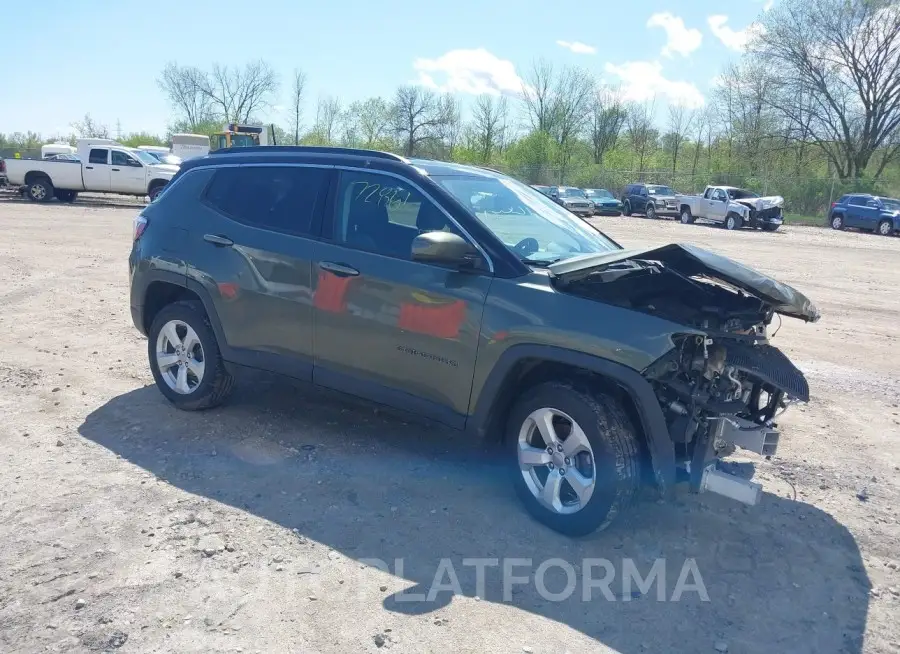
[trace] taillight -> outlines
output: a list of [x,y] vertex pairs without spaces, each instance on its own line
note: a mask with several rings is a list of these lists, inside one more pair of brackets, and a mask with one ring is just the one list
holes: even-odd
[[834,208],[839,203],[835,202],[832,202],[831,207],[832,208]]
[[145,231],[147,227],[148,223],[147,219],[143,215],[139,215],[133,219],[133,240],[136,241],[140,238]]

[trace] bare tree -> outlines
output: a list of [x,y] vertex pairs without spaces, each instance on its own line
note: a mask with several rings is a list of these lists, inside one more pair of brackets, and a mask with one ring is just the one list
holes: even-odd
[[696,173],[703,145],[704,131],[710,129],[710,112],[707,110],[697,111],[695,115],[694,130],[692,134],[693,146],[693,152],[691,164],[691,178],[693,184],[693,179]]
[[458,100],[450,94],[445,94],[440,97],[438,104],[439,123],[436,130],[437,134],[445,151],[446,158],[452,159],[462,133],[462,127],[461,108]]
[[361,102],[357,101],[351,104],[347,111],[348,121],[354,124],[353,130],[362,146],[369,149],[377,147],[387,134],[388,127],[390,122],[390,114],[388,105],[381,97],[374,97]]
[[552,132],[555,138],[558,149],[561,182],[565,175],[567,166],[571,157],[575,140],[584,130],[591,112],[591,105],[595,89],[595,79],[584,70],[579,68],[564,68],[558,78],[555,93],[556,115]]
[[615,147],[626,119],[627,113],[621,95],[618,90],[605,87],[600,87],[593,93],[589,123],[589,128],[593,160],[595,164],[602,164],[604,155]]
[[522,97],[532,129],[536,131],[549,133],[554,125],[557,113],[556,102],[556,79],[552,63],[544,59],[538,59],[533,62],[531,69],[524,75]]
[[188,131],[194,132],[199,125],[210,120],[212,116],[212,111],[210,98],[204,90],[207,84],[205,72],[195,67],[187,66],[179,66],[174,63],[169,63],[165,67],[157,83],[175,110],[178,123],[185,126]]
[[655,110],[655,100],[648,103],[639,104],[635,103],[630,106],[627,113],[626,128],[626,133],[630,145],[638,159],[637,168],[639,174],[643,173],[646,160],[656,151],[658,134],[653,125]]
[[291,117],[292,121],[294,145],[300,145],[301,128],[303,112],[303,98],[307,80],[306,75],[301,69],[295,69],[292,77],[291,100]]
[[278,89],[278,78],[270,65],[263,61],[257,60],[246,64],[243,68],[231,67],[215,64],[211,72],[203,76],[201,90],[217,113],[228,122],[249,123],[257,112],[267,106]]
[[88,112],[81,121],[76,121],[71,124],[72,128],[76,131],[79,137],[86,138],[110,138],[110,134],[108,126],[94,120]]
[[715,95],[719,105],[727,108],[727,113],[719,117],[729,137],[730,146],[735,147],[742,162],[746,163],[751,175],[755,175],[771,149],[771,141],[777,130],[767,98],[774,83],[771,74],[756,62],[747,61],[742,64],[729,66],[721,77],[721,81]]
[[874,177],[881,174],[888,163],[900,154],[900,146],[891,139],[900,126],[900,12],[896,0],[786,0],[762,18],[763,31],[757,36],[750,57],[771,73],[772,85],[767,92],[767,101],[790,124],[807,126],[809,137],[830,161],[842,179],[858,178],[863,175],[876,152],[883,153]]
[[674,176],[676,171],[678,158],[682,144],[686,141],[694,119],[694,112],[681,105],[669,105],[668,131],[666,138],[672,157],[672,172]]
[[481,95],[476,101],[473,111],[473,116],[470,128],[473,142],[473,147],[478,152],[479,160],[483,163],[490,163],[493,153],[501,149],[504,141],[505,124],[508,111],[508,105],[505,97],[495,97],[487,95]]
[[319,99],[317,106],[316,119],[314,131],[320,142],[325,145],[332,145],[336,142],[342,116],[341,104],[339,99],[331,96],[326,96]]
[[425,141],[435,136],[444,117],[441,112],[441,104],[436,95],[430,91],[417,86],[403,86],[397,90],[392,108],[394,130],[402,144],[403,151],[408,156],[412,156]]

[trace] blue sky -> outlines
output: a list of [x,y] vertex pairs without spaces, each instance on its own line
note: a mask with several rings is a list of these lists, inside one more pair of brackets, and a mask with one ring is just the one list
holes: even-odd
[[629,99],[702,105],[722,67],[739,57],[748,29],[773,0],[648,0],[576,2],[460,0],[428,3],[399,0],[340,0],[315,4],[309,0],[255,0],[251,2],[193,0],[42,0],[42,21],[17,20],[4,36],[5,65],[0,88],[0,132],[33,130],[48,135],[71,132],[71,124],[87,113],[114,129],[118,119],[124,131],[163,132],[173,115],[155,80],[168,61],[208,68],[214,62],[237,65],[258,57],[270,63],[283,79],[282,92],[264,118],[277,122],[289,122],[280,105],[287,104],[290,72],[297,66],[307,73],[306,122],[311,122],[319,95],[337,96],[345,103],[374,95],[390,96],[400,84],[419,83],[460,94],[464,100],[479,92],[515,94],[520,87],[519,76],[535,57],[544,57],[559,65],[581,65],[608,83],[619,84]]

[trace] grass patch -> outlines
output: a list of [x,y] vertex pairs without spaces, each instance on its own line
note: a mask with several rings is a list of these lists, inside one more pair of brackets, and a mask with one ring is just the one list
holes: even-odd
[[819,216],[815,216],[791,213],[783,213],[784,223],[787,225],[811,226],[822,227],[827,227],[826,217],[821,215]]

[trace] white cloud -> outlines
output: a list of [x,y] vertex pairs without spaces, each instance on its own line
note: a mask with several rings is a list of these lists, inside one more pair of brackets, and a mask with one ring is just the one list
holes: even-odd
[[496,95],[517,95],[522,92],[523,82],[516,72],[514,65],[509,60],[501,59],[483,48],[450,50],[436,59],[418,58],[412,63],[419,76],[418,83],[442,92],[456,92],[477,95],[485,94]]
[[713,33],[726,47],[739,52],[745,51],[751,40],[759,34],[763,30],[762,26],[757,23],[752,23],[742,30],[735,30],[728,26],[728,16],[724,15],[712,15],[708,17],[708,23],[710,28]]
[[657,96],[665,96],[671,104],[683,105],[690,108],[699,108],[705,104],[704,96],[694,84],[685,81],[669,80],[662,73],[662,65],[657,61],[632,61],[617,65],[608,62],[605,66],[606,73],[618,77],[623,95],[626,100],[638,102],[646,102]]
[[596,54],[596,48],[592,46],[576,41],[571,42],[563,40],[557,40],[556,43],[560,46],[567,49],[576,54]]
[[697,28],[687,28],[682,18],[667,12],[652,14],[647,23],[647,28],[659,27],[665,30],[667,37],[667,42],[662,51],[663,56],[672,57],[675,52],[685,57],[699,48],[702,42],[702,33]]

